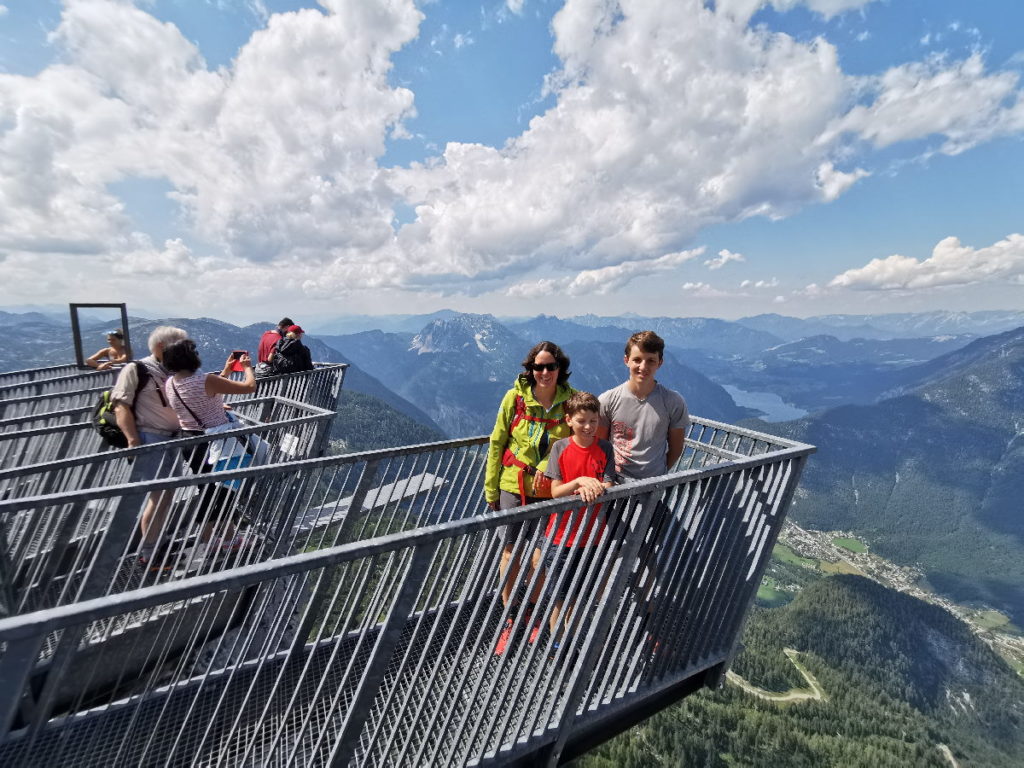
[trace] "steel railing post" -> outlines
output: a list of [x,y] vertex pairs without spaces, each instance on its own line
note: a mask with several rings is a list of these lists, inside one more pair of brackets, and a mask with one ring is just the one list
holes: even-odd
[[807,457],[791,458],[790,476],[787,481],[787,485],[773,515],[775,519],[764,545],[760,561],[756,566],[750,581],[751,585],[746,596],[736,603],[740,618],[737,625],[725,659],[721,664],[708,671],[705,684],[709,687],[718,687],[723,683],[726,673],[736,656],[741,638],[750,614],[750,609],[771,558],[771,554],[782,528],[782,523],[798,484]]
[[393,603],[382,630],[378,636],[368,664],[361,678],[346,716],[344,725],[338,737],[330,759],[330,767],[340,768],[349,764],[383,678],[425,581],[431,563],[437,550],[438,541],[415,546],[398,598]]
[[[649,529],[662,495],[662,489],[655,489],[647,494],[640,508],[640,513],[634,517],[635,525],[628,525],[626,539],[615,560],[614,571],[599,605],[596,621],[592,622],[577,664],[570,678],[570,683],[563,700],[564,704],[556,732],[556,738],[543,762],[552,768],[558,764],[559,757],[568,740],[572,723],[576,716],[580,701],[609,631],[614,610],[621,600],[625,599],[628,585],[632,577],[632,570],[642,546],[644,537]],[[627,518],[620,521],[620,525],[631,523]],[[623,509],[625,518],[629,510]]]
[[37,661],[44,637],[41,633],[22,638],[4,640],[5,647],[0,659],[0,745],[10,731],[17,713],[23,708],[24,698],[28,693],[28,682]]

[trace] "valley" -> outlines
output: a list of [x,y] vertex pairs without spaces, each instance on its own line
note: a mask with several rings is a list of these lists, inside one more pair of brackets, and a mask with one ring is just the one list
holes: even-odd
[[[1020,675],[1024,677],[1024,634],[1003,614],[988,607],[963,605],[937,593],[925,586],[924,574],[919,567],[898,565],[868,550],[867,546],[852,533],[841,531],[817,531],[803,528],[791,521],[786,521],[774,554],[774,560],[824,574],[840,572],[862,575],[888,588],[942,608],[971,627],[972,631],[1005,659]],[[778,576],[770,574],[765,578],[773,595],[765,603],[777,605],[785,602],[803,588],[796,582],[781,584]]]

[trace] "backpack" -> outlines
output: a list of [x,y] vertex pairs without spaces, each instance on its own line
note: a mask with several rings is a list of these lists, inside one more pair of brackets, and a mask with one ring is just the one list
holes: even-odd
[[[502,465],[506,467],[515,467],[519,469],[518,481],[521,504],[525,505],[527,496],[538,498],[551,498],[551,481],[544,473],[538,472],[536,467],[527,464],[519,458],[507,447],[502,457]],[[527,413],[524,396],[516,395],[514,415],[510,423],[508,433],[510,438],[517,424],[523,420],[540,423],[544,426],[539,448],[543,458],[547,454],[548,442],[548,431],[562,422],[562,419],[548,419],[533,417]]]
[[[128,439],[117,424],[114,404],[111,399],[112,389],[108,389],[100,394],[92,415],[91,421],[92,425],[105,443],[115,448],[128,448]],[[138,382],[131,408],[134,417],[135,404],[138,394],[148,382],[151,376],[145,364],[138,361],[133,361],[128,364],[136,366]]]

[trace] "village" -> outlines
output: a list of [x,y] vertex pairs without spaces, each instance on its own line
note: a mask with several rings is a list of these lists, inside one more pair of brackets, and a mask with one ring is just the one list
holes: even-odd
[[[860,574],[890,588],[942,607],[972,627],[975,633],[1014,667],[1024,677],[1024,638],[1003,615],[990,609],[962,605],[921,586],[924,574],[919,567],[897,565],[869,551],[867,544],[848,531],[817,531],[802,528],[791,521],[786,521],[779,538],[779,544],[789,548],[799,557],[816,561],[823,569]],[[779,588],[789,591],[799,591],[799,585],[784,585]],[[827,568],[827,564],[838,564],[838,568]]]

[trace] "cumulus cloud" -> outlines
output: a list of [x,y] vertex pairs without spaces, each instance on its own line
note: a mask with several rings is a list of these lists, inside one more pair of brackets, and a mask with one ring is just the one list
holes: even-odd
[[567,282],[546,278],[518,283],[508,288],[505,294],[515,297],[544,296],[560,293],[576,296],[591,294],[604,295],[619,290],[636,278],[673,270],[680,265],[703,254],[705,247],[690,250],[666,254],[655,259],[626,261],[619,264],[601,268],[581,271],[572,280]]
[[755,281],[749,280],[743,280],[740,285],[741,289],[753,288],[758,289],[778,287],[779,283],[778,279],[774,277],[767,280],[759,280]]
[[946,237],[934,247],[931,257],[923,260],[896,254],[883,259],[874,259],[863,267],[849,270],[837,276],[829,283],[829,287],[862,290],[911,290],[999,281],[1018,282],[1024,277],[1024,235],[1013,234],[990,246],[978,249],[963,245],[957,237]]
[[715,0],[719,12],[745,24],[758,9],[771,5],[779,12],[788,11],[799,5],[803,5],[828,19],[845,12],[862,8],[876,0]]
[[714,287],[704,282],[686,282],[681,285],[682,291],[691,297],[704,298],[725,298],[735,296],[735,294]]
[[[61,60],[33,77],[0,74],[0,248],[19,269],[41,253],[60,262],[79,281],[107,259],[156,282],[175,274],[175,262],[223,276],[283,274],[278,285],[301,295],[326,298],[343,291],[397,287],[447,291],[504,283],[552,260],[575,275],[563,288],[581,294],[609,292],[640,276],[668,269],[704,226],[756,216],[785,217],[812,203],[833,201],[866,175],[854,155],[910,139],[939,135],[943,151],[956,152],[990,138],[1024,130],[1017,74],[986,71],[980,54],[959,62],[936,58],[898,66],[875,78],[851,78],[841,71],[836,50],[825,38],[806,41],[737,22],[763,3],[720,0],[716,11],[700,0],[656,4],[642,0],[568,0],[551,22],[559,68],[545,80],[552,105],[503,146],[451,142],[429,161],[404,167],[382,166],[387,141],[409,135],[402,122],[415,115],[414,94],[390,81],[393,54],[418,35],[422,14],[412,0],[321,0],[322,8],[270,15],[227,66],[212,70],[180,30],[124,0],[67,0],[52,42]],[[159,246],[147,241],[112,188],[132,178],[166,180],[181,211],[182,239]],[[47,296],[63,275],[49,274],[7,282],[13,292]],[[865,6],[866,0],[803,0],[807,8],[827,16]],[[517,291],[555,291],[554,283],[527,280]],[[216,257],[197,258],[184,243],[199,243]],[[797,0],[771,0],[776,9],[788,10]],[[522,2],[508,0],[502,10],[522,12]]]
[[730,252],[728,249],[723,249],[718,252],[717,257],[704,261],[704,264],[711,270],[717,270],[721,268],[726,264],[730,262],[744,262],[745,258],[742,254]]
[[[832,132],[851,132],[879,147],[885,147],[901,141],[936,136],[944,138],[940,150],[947,154],[957,154],[981,142],[1024,130],[1024,100],[1019,89],[1019,75],[1011,70],[987,74],[981,53],[974,53],[965,60],[950,63],[942,56],[933,56],[922,62],[911,62],[890,69],[880,76],[861,80],[860,87],[874,96],[870,104],[860,104],[835,121]],[[831,131],[823,139],[831,139]]]
[[851,172],[843,172],[836,170],[832,162],[824,162],[817,168],[817,184],[825,201],[833,201],[843,194],[855,183],[860,179],[871,175],[868,171],[858,168]]
[[421,14],[410,3],[370,4],[325,0],[325,12],[310,10],[276,15],[243,46],[231,68],[209,71],[196,47],[171,24],[160,22],[132,4],[107,0],[68,0],[52,40],[65,51],[68,63],[51,66],[35,77],[0,75],[0,175],[0,247],[47,253],[125,253],[124,264],[139,264],[137,237],[120,201],[106,190],[109,183],[132,177],[166,178],[195,233],[228,256],[258,262],[299,257],[315,264],[334,259],[357,258],[391,240],[392,195],[379,191],[377,158],[384,152],[386,138],[412,111],[412,92],[388,85],[391,54],[416,35]]

